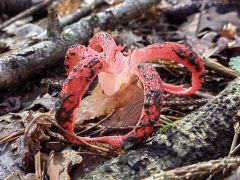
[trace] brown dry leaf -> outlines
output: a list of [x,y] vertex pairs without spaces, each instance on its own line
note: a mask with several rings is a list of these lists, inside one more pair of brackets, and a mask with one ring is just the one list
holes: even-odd
[[[49,135],[45,132],[49,131],[49,129],[51,126],[51,124],[45,119],[48,118],[46,114],[38,112],[36,113],[32,112],[32,116],[29,117],[27,121],[28,122],[25,131],[25,144],[26,150],[23,158],[23,162],[26,167],[32,167],[32,163],[34,162],[34,156],[37,152],[41,150],[41,143],[46,141],[50,139]],[[29,122],[30,120],[30,124]]]
[[188,17],[187,21],[184,23],[179,27],[179,31],[180,31],[186,34],[187,35],[189,33],[195,33],[197,31],[199,19],[200,17],[200,13],[195,13],[197,14],[194,14]]
[[59,176],[59,175],[63,170],[64,168],[59,164],[57,163],[59,162],[55,162],[55,159],[57,155],[52,155],[52,158],[51,156],[50,161],[48,167],[47,172],[51,180],[52,179],[60,179]]
[[8,98],[1,103],[0,104],[0,115],[2,115],[6,114],[10,112],[15,112],[19,110],[20,110],[21,106],[21,104],[20,97],[10,97]]
[[48,111],[55,109],[55,104],[57,100],[57,98],[53,97],[47,93],[46,94],[42,95],[44,96],[38,97],[37,98],[31,105],[28,109],[29,110],[37,110],[41,108],[43,108],[47,110]]
[[3,179],[6,180],[36,180],[35,174],[33,173],[29,173],[24,176],[24,173],[18,171],[14,171],[16,172],[13,172],[8,176]]
[[58,14],[61,17],[69,14],[75,11],[80,7],[81,1],[82,0],[60,0],[57,6]]
[[24,180],[24,178],[21,174],[17,172],[14,172],[12,173],[8,176],[3,179],[5,180]]
[[105,95],[99,85],[96,86],[91,95],[83,99],[79,107],[78,115],[77,116],[77,120],[80,121],[88,119],[92,119],[100,116],[110,114],[112,111],[122,107],[126,105],[127,103],[128,102],[137,97],[141,97],[143,91],[140,87],[136,86],[136,82],[126,87],[122,86],[120,90],[115,94],[111,96],[109,96]]
[[41,153],[39,150],[35,155],[34,157],[35,163],[34,162],[35,166],[35,173],[36,179],[42,179],[42,175],[41,162]]
[[224,37],[220,37],[215,45],[216,46],[208,49],[203,53],[203,57],[208,58],[213,55],[216,54],[220,53],[221,51],[228,48],[228,44],[230,40]]
[[199,31],[201,31],[205,29],[211,29],[219,33],[222,31],[224,25],[228,24],[229,23],[233,24],[238,27],[240,26],[240,20],[238,16],[238,11],[237,7],[236,7],[229,12],[219,13],[219,9],[215,7],[214,7],[212,8],[211,8],[205,12],[203,13],[200,24],[199,29]]
[[[24,144],[23,137],[20,138],[10,144],[6,144],[0,145],[1,152],[0,155],[0,179],[3,179],[8,176],[13,172],[20,172],[17,174],[23,174],[22,157],[25,149]],[[17,176],[12,175],[12,176],[9,177],[9,179],[18,179]],[[16,178],[13,178],[14,177]]]
[[224,26],[225,25],[229,23],[233,24],[237,27],[239,27],[240,25],[240,21],[238,17],[238,11],[237,7],[236,7],[229,12],[226,11],[227,7],[225,7],[226,9],[222,8],[223,13],[219,12],[219,9],[216,7],[212,7],[208,9],[202,12],[205,12],[201,14],[200,13],[196,13],[187,17],[187,21],[184,23],[179,27],[179,31],[184,34],[187,35],[190,33],[196,33],[198,29],[198,32],[202,32],[203,30],[210,29],[218,33],[221,33]]
[[100,124],[107,127],[116,128],[128,128],[132,126],[135,126],[139,120],[143,106],[143,100],[144,96],[143,95],[143,90],[142,93],[140,97],[138,96],[133,97],[132,96],[131,101],[127,102],[125,106],[121,108],[120,108],[109,118],[102,123]]
[[51,179],[66,180],[71,179],[68,173],[71,169],[73,165],[78,164],[82,162],[82,157],[75,151],[70,149],[66,149],[61,152],[55,152],[51,153],[48,164],[47,172],[50,178]]
[[187,37],[187,42],[193,50],[194,51],[206,58],[212,57],[211,56],[219,53],[224,50],[228,48],[229,44],[232,40],[229,39],[224,37],[219,37],[216,43],[214,40],[219,34],[215,32],[209,31],[211,32],[207,32],[201,39],[199,39],[193,35],[190,35],[190,33]]
[[[0,143],[9,142],[11,139],[14,140],[18,138],[22,135],[22,133],[24,126],[24,120],[28,118],[29,117],[29,113],[27,112],[23,112],[21,113],[13,113],[5,115],[0,117]],[[5,141],[6,140],[8,141]]]

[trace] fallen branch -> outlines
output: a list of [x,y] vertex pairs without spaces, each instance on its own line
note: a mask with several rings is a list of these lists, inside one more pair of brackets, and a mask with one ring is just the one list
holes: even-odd
[[228,155],[233,137],[234,132],[233,127],[235,115],[240,106],[240,78],[238,78],[230,83],[219,95],[215,97],[197,111],[187,116],[180,120],[170,128],[168,130],[165,135],[158,134],[155,136],[153,141],[136,150],[128,151],[118,159],[114,159],[103,166],[85,175],[84,179],[140,179],[153,176],[158,173],[160,173],[164,170],[174,169],[174,168],[188,165],[202,161],[206,161],[223,157]]
[[84,44],[93,36],[94,28],[99,27],[105,29],[119,25],[123,23],[127,23],[129,20],[141,15],[145,12],[155,4],[160,2],[160,0],[127,0],[115,7],[88,17],[84,18],[68,27],[61,33],[61,37],[53,40],[46,40],[29,47],[23,49],[19,49],[15,52],[11,54],[7,54],[0,56],[0,88],[5,88],[17,84],[32,75],[44,68],[52,66],[64,57],[66,51],[69,46],[77,43]]

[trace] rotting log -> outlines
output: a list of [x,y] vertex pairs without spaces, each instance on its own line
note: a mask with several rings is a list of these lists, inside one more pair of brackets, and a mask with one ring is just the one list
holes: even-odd
[[36,73],[45,68],[49,68],[55,64],[64,57],[66,51],[69,46],[77,43],[82,44],[86,44],[93,34],[94,28],[99,27],[105,30],[109,27],[115,27],[120,24],[127,23],[129,20],[141,15],[145,12],[155,4],[159,3],[161,0],[127,0],[117,6],[87,17],[82,19],[75,23],[65,28],[61,34],[61,38],[52,39],[46,40],[26,48],[17,50],[12,53],[9,53],[0,55],[0,88],[5,88],[19,83]]
[[167,170],[199,162],[215,159],[226,156],[229,152],[234,132],[233,127],[234,121],[234,117],[240,106],[240,78],[237,78],[228,85],[222,92],[196,111],[180,120],[163,135],[157,133],[152,141],[134,150],[127,151],[121,156],[108,162],[104,165],[95,169],[84,176],[83,179],[140,179],[152,176],[152,177],[163,170]]

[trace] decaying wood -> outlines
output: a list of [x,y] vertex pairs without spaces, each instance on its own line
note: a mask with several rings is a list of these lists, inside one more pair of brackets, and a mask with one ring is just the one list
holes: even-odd
[[238,78],[230,83],[221,93],[206,104],[197,111],[180,120],[163,135],[157,133],[154,137],[153,141],[150,142],[137,149],[125,152],[121,157],[112,160],[101,167],[99,167],[95,170],[85,175],[84,179],[140,179],[148,177],[161,172],[163,170],[167,170],[203,161],[215,159],[226,156],[229,152],[234,132],[233,127],[235,115],[240,106],[240,78]]
[[41,69],[54,65],[58,60],[62,60],[68,47],[71,45],[79,43],[82,44],[86,44],[93,34],[94,28],[99,27],[105,30],[110,27],[125,23],[131,19],[141,15],[145,12],[155,4],[160,2],[160,0],[127,0],[115,7],[99,13],[86,17],[75,23],[65,28],[65,29],[61,34],[60,38],[46,40],[24,49],[19,49],[11,54],[0,55],[0,88],[8,87],[12,85],[17,84],[28,77],[33,75]]

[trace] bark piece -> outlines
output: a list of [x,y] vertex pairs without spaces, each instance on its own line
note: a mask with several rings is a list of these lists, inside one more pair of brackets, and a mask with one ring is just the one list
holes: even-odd
[[209,102],[203,106],[197,111],[185,117],[168,130],[166,134],[164,135],[157,134],[152,142],[150,142],[137,149],[125,152],[121,157],[112,160],[103,166],[85,175],[84,179],[141,179],[159,173],[163,170],[167,170],[182,166],[188,165],[193,163],[215,159],[226,156],[229,152],[233,136],[233,129],[234,117],[240,106],[240,78],[238,78],[230,83],[219,95],[215,97]]
[[65,28],[65,29],[61,34],[60,38],[51,39],[43,41],[27,48],[17,50],[17,51],[11,54],[0,55],[0,88],[4,88],[18,83],[31,76],[42,69],[47,68],[54,65],[59,60],[63,58],[67,49],[70,45],[77,44],[85,44],[92,37],[93,33],[95,27],[100,27],[103,29],[116,26],[120,24],[126,23],[133,18],[141,15],[145,12],[155,4],[160,2],[160,0],[127,0],[115,7],[99,13],[84,18],[77,22]]

